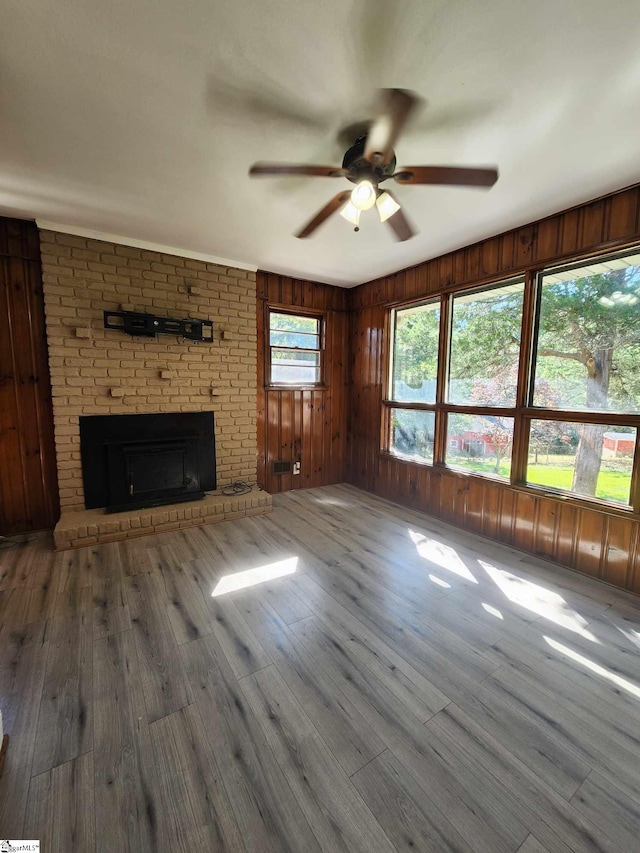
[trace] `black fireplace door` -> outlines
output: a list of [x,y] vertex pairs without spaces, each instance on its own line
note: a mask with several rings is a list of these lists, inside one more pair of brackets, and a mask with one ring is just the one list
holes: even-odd
[[160,505],[177,501],[193,499],[201,496],[201,491],[198,461],[198,440],[192,436],[165,439],[107,443],[109,498],[108,512]]
[[80,416],[81,456],[86,509],[107,507],[107,511],[125,510],[198,499],[216,488],[216,461],[213,411]]

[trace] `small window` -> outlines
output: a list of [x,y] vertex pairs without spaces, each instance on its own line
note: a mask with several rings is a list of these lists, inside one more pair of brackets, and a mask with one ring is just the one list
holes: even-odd
[[269,311],[269,346],[270,384],[297,386],[316,385],[321,383],[322,351],[322,320],[318,317],[299,315]]

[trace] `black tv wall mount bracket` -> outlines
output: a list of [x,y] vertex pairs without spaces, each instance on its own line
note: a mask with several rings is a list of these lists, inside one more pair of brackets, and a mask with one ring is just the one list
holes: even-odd
[[179,319],[158,317],[151,314],[126,311],[110,311],[104,310],[104,328],[121,331],[129,335],[153,338],[158,334],[167,334],[179,336],[191,341],[202,342],[213,342],[213,321],[191,318]]

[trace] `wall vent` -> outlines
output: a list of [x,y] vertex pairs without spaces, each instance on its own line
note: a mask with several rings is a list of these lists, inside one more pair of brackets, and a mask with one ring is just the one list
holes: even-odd
[[290,474],[292,471],[292,462],[285,460],[277,460],[273,462],[273,471],[274,475]]

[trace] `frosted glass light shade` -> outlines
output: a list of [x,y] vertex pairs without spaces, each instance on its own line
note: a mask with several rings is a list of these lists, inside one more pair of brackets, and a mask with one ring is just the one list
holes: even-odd
[[355,226],[359,226],[359,222],[360,218],[361,210],[354,206],[352,202],[348,202],[343,208],[340,212],[340,215]]
[[386,192],[384,192],[377,198],[376,202],[381,222],[384,222],[400,209],[400,205]]
[[367,180],[363,180],[353,189],[351,196],[351,203],[360,210],[365,210],[369,209],[374,205],[376,198],[375,190],[371,182]]

